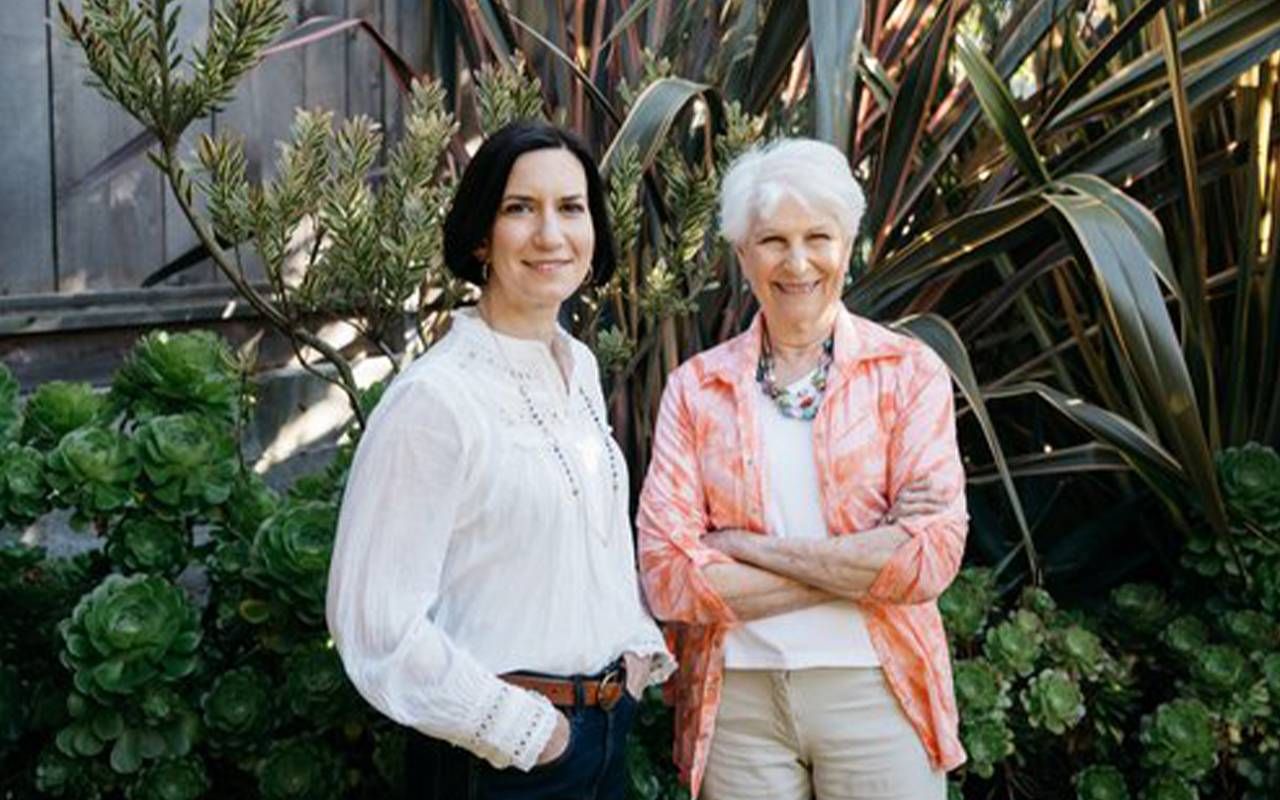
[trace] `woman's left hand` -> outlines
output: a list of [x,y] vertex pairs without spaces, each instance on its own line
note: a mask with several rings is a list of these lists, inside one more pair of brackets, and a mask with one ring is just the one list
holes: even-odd
[[641,656],[633,652],[625,652],[623,656],[626,675],[626,690],[634,698],[638,700],[642,698],[642,694],[649,683],[651,668],[651,660],[647,657]]
[[948,506],[947,497],[927,478],[922,478],[902,488],[894,499],[893,505],[882,518],[881,524],[892,524],[905,517],[926,515],[943,512]]

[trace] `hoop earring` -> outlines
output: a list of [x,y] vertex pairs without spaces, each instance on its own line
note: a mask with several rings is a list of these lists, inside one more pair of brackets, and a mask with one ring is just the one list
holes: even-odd
[[489,281],[490,263],[488,259],[487,259],[482,262],[482,278],[483,281],[486,286]]

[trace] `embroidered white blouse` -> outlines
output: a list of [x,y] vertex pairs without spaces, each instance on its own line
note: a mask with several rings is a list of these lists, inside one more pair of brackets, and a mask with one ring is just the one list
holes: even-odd
[[353,684],[371,704],[395,721],[463,747],[499,767],[532,768],[556,724],[555,710],[544,697],[501,681],[498,674],[522,669],[561,675],[597,672],[627,650],[652,659],[651,682],[663,682],[675,665],[641,599],[629,524],[627,466],[609,431],[595,358],[584,345],[560,330],[552,345],[495,334],[471,309],[457,313],[451,331],[391,383],[371,417],[356,452],[342,505],[326,603],[329,628]]

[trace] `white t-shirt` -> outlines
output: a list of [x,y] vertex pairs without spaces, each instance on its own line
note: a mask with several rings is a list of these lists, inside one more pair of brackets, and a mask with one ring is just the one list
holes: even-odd
[[[872,646],[860,608],[853,601],[835,601],[825,604],[747,622],[729,632],[725,647],[725,667],[732,669],[799,669],[829,667],[875,667],[881,663]],[[825,523],[814,450],[812,422],[785,417],[772,399],[759,390],[756,394],[765,469],[765,518],[771,535],[786,538],[823,538],[831,535]],[[792,389],[811,380],[809,374],[792,384]]]

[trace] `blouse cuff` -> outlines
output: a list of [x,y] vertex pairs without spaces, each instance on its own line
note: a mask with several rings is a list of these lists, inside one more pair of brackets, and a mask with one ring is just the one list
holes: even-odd
[[658,685],[663,683],[677,670],[677,663],[669,651],[664,640],[660,637],[643,636],[624,644],[621,652],[631,652],[648,660],[650,669],[648,685]]
[[503,683],[499,692],[483,713],[473,735],[473,750],[498,768],[513,766],[523,771],[531,770],[552,735],[559,714],[547,699],[536,693]]

